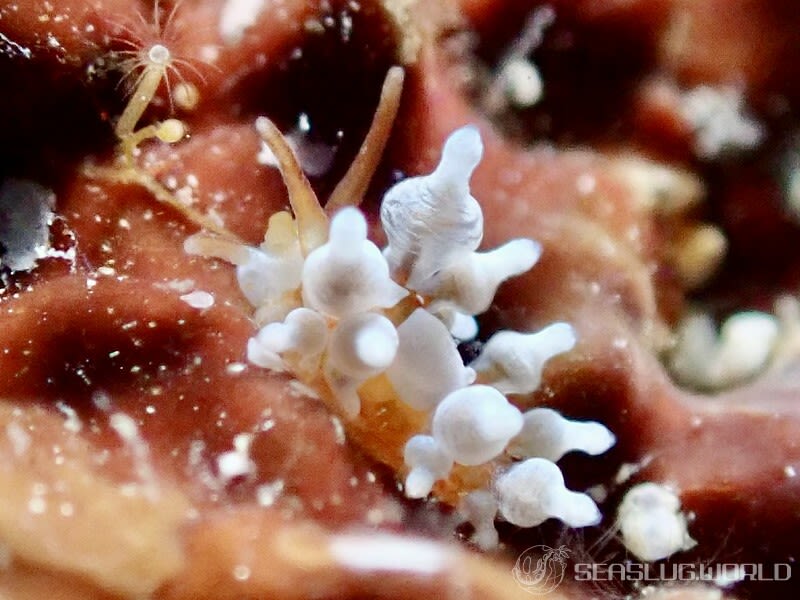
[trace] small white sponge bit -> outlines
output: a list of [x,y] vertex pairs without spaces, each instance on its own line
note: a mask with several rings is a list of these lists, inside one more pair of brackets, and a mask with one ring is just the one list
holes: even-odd
[[367,225],[363,214],[356,208],[348,207],[338,212],[331,222],[329,241],[311,252],[305,260],[302,273],[302,289],[304,304],[327,315],[338,318],[376,308],[390,308],[409,294],[407,290],[390,279],[387,263],[377,246],[367,239]]
[[566,323],[555,323],[535,333],[520,333],[512,331],[501,331],[495,334],[489,339],[479,357],[470,365],[478,372],[487,376],[491,385],[503,393],[523,394],[532,392],[540,386],[543,366],[551,358],[572,349],[576,342],[576,336],[572,327]]
[[438,405],[434,414],[432,425],[433,436],[443,449],[454,461],[463,465],[479,465],[489,461],[503,452],[508,442],[520,432],[524,421],[519,410],[494,388],[483,385],[473,385],[453,392]]
[[554,410],[547,408],[534,408],[523,414],[524,421],[522,431],[510,444],[508,450],[512,455],[527,458],[539,457],[555,462],[570,451],[581,451],[591,455],[598,455],[604,453],[613,446],[616,440],[614,435],[602,424],[595,422],[582,422],[566,419]]
[[470,195],[469,180],[482,155],[483,147],[478,130],[473,126],[466,126],[454,132],[445,143],[439,166],[429,175],[409,178],[392,187],[384,197],[381,209],[382,226],[389,241],[384,252],[392,272],[407,272],[407,287],[418,290],[427,279],[478,248],[483,235],[483,216],[480,204]]
[[521,527],[535,527],[550,518],[557,518],[571,527],[584,527],[598,524],[601,519],[601,514],[595,503],[588,495],[571,491],[566,488],[562,473],[554,463],[542,458],[532,458],[514,465],[497,479],[496,486],[500,513],[508,522]]
[[686,516],[680,511],[680,500],[675,492],[665,486],[649,482],[632,487],[626,494],[618,509],[618,522],[624,545],[639,559],[647,561],[656,561],[667,557],[677,552],[687,550],[696,545],[696,541],[689,536]]

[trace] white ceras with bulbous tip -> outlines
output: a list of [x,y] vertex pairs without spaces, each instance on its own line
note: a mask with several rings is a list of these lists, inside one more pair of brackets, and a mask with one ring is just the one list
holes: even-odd
[[541,254],[541,245],[532,240],[522,238],[512,240],[497,248],[486,252],[473,252],[467,253],[422,283],[417,291],[433,297],[432,310],[436,311],[439,306],[451,307],[461,313],[472,315],[480,314],[488,310],[500,285],[508,279],[522,274],[530,270],[538,260]]
[[400,272],[407,274],[406,286],[416,291],[429,278],[461,257],[477,249],[483,236],[483,216],[479,203],[470,195],[469,180],[482,156],[483,147],[478,128],[466,125],[450,135],[444,145],[439,165],[431,174],[407,179],[395,185],[385,194],[381,208],[381,221],[388,240],[384,253],[393,273]]
[[487,342],[480,355],[470,366],[485,376],[493,387],[506,394],[523,394],[532,392],[539,387],[544,364],[554,356],[571,350],[576,342],[575,332],[571,326],[565,323],[554,323],[535,333],[522,333],[511,331],[501,331],[494,334]]
[[408,291],[391,280],[387,263],[377,246],[367,239],[367,223],[362,213],[356,208],[349,207],[343,209],[335,215],[331,222],[328,242],[312,251],[306,258],[302,273],[302,294],[305,305],[333,317],[339,318],[377,308],[390,308],[408,295]]
[[543,458],[532,458],[514,465],[497,479],[496,486],[500,514],[509,522],[520,527],[535,527],[550,518],[557,518],[571,527],[582,527],[599,524],[602,515],[594,502],[588,495],[571,491],[566,488],[561,470],[553,463]]
[[523,424],[523,419],[519,410],[494,388],[483,385],[473,385],[452,392],[436,407],[432,422],[433,437],[445,453],[452,457],[455,462],[464,465],[472,466],[486,463],[502,453],[509,441],[519,433]]
[[435,482],[448,476],[453,465],[453,459],[445,453],[439,444],[433,437],[426,435],[414,435],[406,444],[404,450],[404,463],[411,468],[405,480],[405,495],[410,498],[424,498],[429,494]]
[[523,417],[524,423],[521,433],[509,443],[508,451],[511,455],[527,458],[539,457],[555,462],[568,453],[574,451],[581,451],[591,455],[598,455],[605,452],[614,445],[616,438],[606,427],[599,423],[574,421],[565,418],[554,410],[547,408],[535,408],[524,412]]
[[326,346],[328,331],[325,319],[318,312],[302,307],[290,312],[282,322],[271,323],[262,328],[256,335],[248,341],[247,356],[250,362],[259,366],[277,371],[287,370],[285,354],[290,353],[294,354],[293,369],[310,370],[314,368]]
[[349,417],[355,417],[360,411],[360,401],[356,390],[366,380],[386,370],[395,358],[399,342],[397,331],[389,319],[379,314],[367,312],[348,316],[341,320],[332,333],[327,354],[326,377],[345,413]]
[[395,360],[388,369],[386,374],[399,398],[414,409],[430,411],[449,393],[473,383],[475,376],[474,370],[464,366],[455,343],[442,322],[425,309],[417,308],[397,329],[399,344]]

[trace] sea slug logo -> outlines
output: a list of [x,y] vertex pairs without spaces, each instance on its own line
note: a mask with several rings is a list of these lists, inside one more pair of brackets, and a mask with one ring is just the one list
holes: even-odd
[[526,549],[518,558],[512,571],[513,576],[519,585],[526,591],[532,594],[543,595],[552,592],[562,581],[565,575],[567,566],[566,561],[570,551],[565,545],[555,549],[545,545],[538,545]]

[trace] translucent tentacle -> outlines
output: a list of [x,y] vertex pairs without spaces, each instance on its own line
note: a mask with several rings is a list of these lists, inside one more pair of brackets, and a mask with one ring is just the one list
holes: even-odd
[[384,81],[379,102],[369,130],[358,153],[347,172],[333,191],[326,205],[326,213],[331,214],[343,207],[350,205],[357,206],[361,203],[374,173],[380,161],[399,109],[404,79],[404,69],[399,66],[393,66],[389,70]]
[[316,248],[324,244],[327,238],[328,226],[328,219],[299,164],[297,158],[283,135],[271,120],[263,116],[256,119],[256,129],[275,156],[285,184],[288,190],[289,200],[297,222],[298,234],[303,251],[306,255]]

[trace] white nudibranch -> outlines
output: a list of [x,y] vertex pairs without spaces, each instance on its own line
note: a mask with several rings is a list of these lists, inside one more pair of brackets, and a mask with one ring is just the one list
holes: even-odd
[[464,365],[455,341],[478,335],[476,316],[488,309],[501,282],[532,269],[542,251],[534,240],[517,239],[485,252],[476,252],[483,236],[483,213],[470,192],[469,181],[484,151],[477,127],[468,126],[455,131],[445,142],[440,163],[432,174],[403,180],[385,194],[380,217],[389,244],[382,252],[367,236],[367,222],[360,210],[347,205],[340,192],[326,212],[320,205],[281,134],[266,118],[260,118],[256,127],[275,155],[288,188],[293,214],[284,211],[271,217],[263,245],[257,248],[200,233],[185,243],[187,252],[225,259],[237,266],[238,284],[254,309],[254,319],[261,329],[247,344],[248,361],[273,371],[286,371],[319,394],[360,436],[355,438],[373,443],[373,453],[405,474],[404,491],[409,498],[423,498],[432,492],[452,503],[465,498],[462,510],[476,520],[475,542],[484,549],[498,543],[493,524],[497,514],[516,525],[530,528],[553,516],[577,528],[598,522],[600,512],[588,495],[567,490],[556,462],[567,451],[601,454],[614,443],[614,437],[602,424],[570,422],[550,409],[535,408],[523,414],[505,395],[531,393],[539,386],[544,365],[550,358],[573,349],[577,335],[567,323],[557,323],[532,334],[502,331],[492,336],[472,365]]

